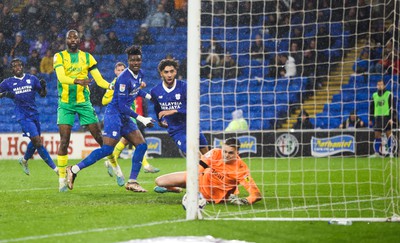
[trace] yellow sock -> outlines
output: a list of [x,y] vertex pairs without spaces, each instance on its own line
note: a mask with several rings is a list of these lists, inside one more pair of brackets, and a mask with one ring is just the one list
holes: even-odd
[[144,156],[142,162],[142,166],[144,166],[144,167],[149,165],[149,163],[146,157],[147,156]]
[[127,145],[124,145],[120,140],[115,147],[113,153],[113,154],[115,158],[119,158],[119,157],[121,153],[125,147]]
[[68,164],[68,155],[58,155],[57,158],[57,162],[59,174],[59,178],[64,179],[62,178],[66,178],[66,168]]
[[109,161],[113,167],[117,167],[118,165],[118,163],[116,157],[114,155],[114,153],[108,156],[107,157]]

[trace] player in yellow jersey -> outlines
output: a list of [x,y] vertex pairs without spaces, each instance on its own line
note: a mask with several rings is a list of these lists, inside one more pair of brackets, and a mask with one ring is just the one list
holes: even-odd
[[[129,143],[126,139],[122,137],[121,139],[115,147],[113,153],[114,156],[105,161],[105,166],[106,166],[108,170],[108,174],[112,177],[114,172],[117,176],[118,179],[118,172],[120,169],[117,160],[120,155],[122,151]],[[152,166],[144,156],[142,163],[144,170],[145,173],[156,173],[160,171],[159,169]],[[115,84],[116,80],[116,79],[122,71],[126,68],[125,64],[121,62],[117,62],[115,65],[114,72],[116,76],[112,82],[112,84]],[[102,105],[106,106],[109,102],[110,103],[114,93],[114,90],[107,90],[107,91],[104,95],[102,101]],[[132,110],[136,111],[135,101],[131,106]],[[137,123],[135,119],[131,118],[135,123]],[[145,84],[143,81],[141,85]]]
[[59,192],[67,191],[66,168],[68,161],[68,147],[70,142],[71,130],[74,123],[75,117],[78,113],[79,120],[81,126],[87,126],[94,139],[101,145],[103,144],[102,135],[98,119],[89,97],[90,94],[88,85],[92,80],[88,78],[89,71],[97,85],[105,89],[113,89],[113,85],[104,80],[101,74],[97,68],[97,63],[91,54],[82,51],[78,49],[80,39],[77,30],[69,30],[66,35],[66,41],[67,49],[63,51],[59,52],[54,55],[53,66],[57,76],[58,82],[57,86],[58,90],[58,106],[57,123],[59,127],[60,143],[57,159],[59,171]]

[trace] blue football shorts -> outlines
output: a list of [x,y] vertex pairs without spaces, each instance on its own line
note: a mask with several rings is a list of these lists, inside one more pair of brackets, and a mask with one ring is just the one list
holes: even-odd
[[40,136],[41,132],[40,124],[39,119],[35,118],[24,118],[26,119],[19,120],[20,125],[22,129],[23,135],[24,137],[28,137],[30,138],[38,136]]
[[129,116],[122,116],[118,114],[113,114],[105,113],[104,120],[104,127],[103,136],[117,140],[134,131],[138,130],[137,126],[132,120]]

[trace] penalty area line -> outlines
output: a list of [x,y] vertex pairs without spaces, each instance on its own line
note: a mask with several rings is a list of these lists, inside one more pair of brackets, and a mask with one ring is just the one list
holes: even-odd
[[174,223],[178,223],[186,221],[186,219],[181,219],[177,220],[169,220],[156,222],[152,222],[138,225],[124,226],[110,227],[102,228],[98,228],[85,230],[68,232],[51,234],[43,235],[31,236],[18,238],[10,239],[0,240],[0,243],[13,242],[36,240],[52,238],[57,237],[63,237],[67,236],[84,234],[89,233],[102,232],[109,231],[122,230],[138,228],[152,226],[156,225]]

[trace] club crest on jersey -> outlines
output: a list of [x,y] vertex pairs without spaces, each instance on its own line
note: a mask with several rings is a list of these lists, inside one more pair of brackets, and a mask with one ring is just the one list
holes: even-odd
[[126,88],[126,85],[124,84],[120,84],[119,89],[120,92],[124,92]]
[[28,79],[25,81],[29,84],[31,84],[31,80],[29,79]]
[[181,96],[181,94],[175,94],[175,96],[176,100],[180,100]]

